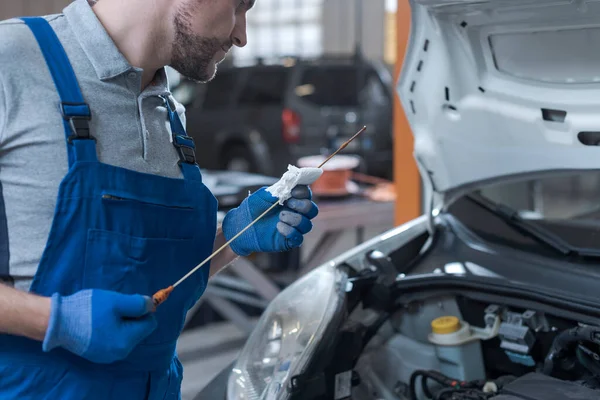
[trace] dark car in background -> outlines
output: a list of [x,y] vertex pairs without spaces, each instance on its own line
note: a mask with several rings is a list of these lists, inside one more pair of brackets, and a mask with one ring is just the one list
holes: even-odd
[[286,58],[276,63],[260,63],[244,67],[222,66],[212,81],[206,84],[198,84],[184,80],[173,90],[174,95],[186,108],[188,133],[196,140],[198,160],[202,168],[223,169],[278,176],[286,170],[288,164],[295,164],[300,157],[323,154],[335,149],[365,125],[369,129],[344,152],[359,155],[362,161],[360,168],[362,172],[390,178],[392,173],[392,78],[387,66],[359,58],[326,57],[313,60]]

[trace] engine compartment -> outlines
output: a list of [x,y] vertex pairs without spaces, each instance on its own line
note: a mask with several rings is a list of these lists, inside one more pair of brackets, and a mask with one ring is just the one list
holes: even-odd
[[454,295],[438,295],[421,300],[407,302],[390,315],[363,351],[355,367],[358,378],[352,393],[352,399],[418,400],[543,400],[600,399],[600,327],[585,325],[576,320],[557,316],[562,313],[551,313],[529,308],[522,308]]

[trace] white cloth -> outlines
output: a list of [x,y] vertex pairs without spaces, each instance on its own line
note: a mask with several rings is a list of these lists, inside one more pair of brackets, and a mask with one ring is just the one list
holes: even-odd
[[266,189],[269,193],[278,198],[281,205],[290,198],[292,189],[298,185],[310,185],[316,181],[321,176],[323,172],[322,168],[313,168],[309,167],[301,168],[292,165],[288,165],[288,171],[284,173],[284,174],[280,180]]

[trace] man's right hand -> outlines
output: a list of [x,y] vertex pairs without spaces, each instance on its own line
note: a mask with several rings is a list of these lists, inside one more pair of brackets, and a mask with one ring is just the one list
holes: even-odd
[[152,313],[153,305],[151,298],[140,295],[126,295],[114,292],[96,289],[81,291],[69,296],[52,295],[51,308],[47,331],[43,343],[43,351],[49,351],[56,347],[64,348],[95,363],[109,363],[123,359],[130,353],[133,348],[156,329],[157,323],[155,317]]

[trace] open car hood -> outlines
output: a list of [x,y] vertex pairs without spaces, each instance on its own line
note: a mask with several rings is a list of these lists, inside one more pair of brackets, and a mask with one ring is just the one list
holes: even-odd
[[520,174],[559,170],[600,169],[600,22],[600,0],[410,0],[412,11],[410,40],[397,90],[415,139],[414,153],[425,180],[429,180],[435,192],[446,195],[461,188]]

